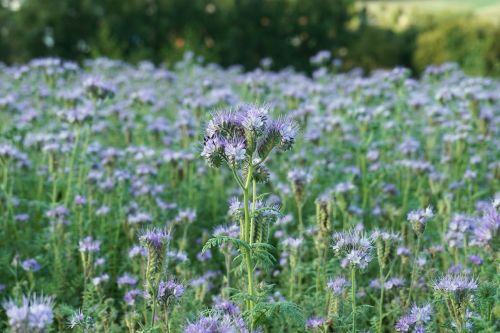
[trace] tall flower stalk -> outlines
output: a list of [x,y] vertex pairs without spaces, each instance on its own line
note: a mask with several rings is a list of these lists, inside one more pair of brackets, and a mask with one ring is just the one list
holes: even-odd
[[352,332],[356,332],[356,316],[357,312],[356,305],[356,271],[365,269],[372,259],[371,253],[373,248],[371,239],[363,235],[361,230],[355,229],[351,231],[336,233],[333,236],[333,246],[332,246],[334,253],[342,258],[341,265],[344,268],[350,268],[351,274],[351,295],[352,317]]
[[247,310],[252,310],[255,303],[255,288],[254,277],[255,261],[252,254],[256,248],[255,244],[267,243],[268,219],[262,218],[262,212],[266,209],[258,207],[257,182],[267,182],[268,172],[264,165],[273,149],[288,150],[293,145],[296,133],[296,127],[294,123],[286,119],[273,120],[269,118],[269,108],[265,106],[259,106],[251,104],[245,104],[232,109],[223,110],[213,113],[206,128],[202,154],[209,166],[217,168],[225,164],[231,171],[236,182],[243,192],[243,213],[240,222],[240,235],[239,240],[229,237],[215,237],[205,245],[205,249],[214,245],[229,241],[235,243],[243,257],[247,275]]
[[425,209],[420,209],[413,211],[409,212],[407,219],[411,224],[412,228],[415,233],[417,238],[417,242],[413,254],[414,255],[412,267],[411,277],[410,288],[406,305],[408,306],[411,302],[413,290],[415,286],[416,281],[417,267],[417,261],[418,255],[420,251],[422,238],[424,233],[427,222],[434,216],[431,206]]

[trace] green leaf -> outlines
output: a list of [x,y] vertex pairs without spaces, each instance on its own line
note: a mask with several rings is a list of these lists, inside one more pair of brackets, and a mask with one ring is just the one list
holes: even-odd
[[248,251],[250,252],[251,248],[248,243],[242,240],[232,237],[220,235],[221,236],[216,236],[208,240],[205,244],[202,250],[202,254],[203,253],[207,250],[213,247],[219,247],[221,244],[226,243],[232,243],[235,247],[240,248],[244,248]]

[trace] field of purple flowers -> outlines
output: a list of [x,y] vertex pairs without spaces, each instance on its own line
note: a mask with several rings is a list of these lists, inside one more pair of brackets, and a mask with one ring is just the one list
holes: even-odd
[[251,72],[202,64],[189,55],[170,68],[145,62],[135,65],[104,59],[91,60],[81,65],[56,59],[39,59],[22,66],[0,67],[0,332],[214,332],[499,332],[500,328],[499,222],[500,218],[500,81],[466,76],[453,64],[430,67],[418,81],[402,68],[376,72],[366,78],[356,71],[339,75],[327,62],[327,52],[310,59],[318,66],[312,77],[293,71],[269,72],[264,67]]

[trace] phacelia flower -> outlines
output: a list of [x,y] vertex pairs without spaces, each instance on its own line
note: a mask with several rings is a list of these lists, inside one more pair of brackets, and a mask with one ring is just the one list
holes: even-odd
[[371,239],[363,235],[361,231],[355,230],[344,232],[338,232],[333,235],[333,243],[332,248],[335,254],[342,257],[342,261],[341,263],[342,267],[352,267],[360,269],[366,268],[372,259],[371,253],[373,248]]
[[21,303],[19,304],[12,300],[7,301],[2,304],[6,312],[8,320],[8,323],[13,332],[41,332],[39,333],[47,332],[53,320],[53,303],[52,298],[43,296],[35,296],[23,297]]
[[167,306],[173,302],[177,301],[181,298],[184,293],[184,286],[181,284],[173,280],[159,282],[157,296],[158,303],[162,305]]
[[418,209],[410,212],[407,217],[408,220],[411,224],[414,231],[419,235],[423,234],[425,227],[427,223],[434,215],[434,214],[431,207],[427,207],[426,209]]
[[79,241],[79,251],[82,252],[89,252],[87,253],[98,252],[100,249],[101,241],[92,239],[92,236],[88,236],[83,239],[84,240]]
[[41,269],[41,267],[37,260],[33,259],[27,259],[21,263],[22,268],[26,271],[32,272],[36,272]]
[[425,325],[430,321],[433,312],[431,304],[428,304],[422,307],[418,307],[417,305],[413,305],[409,313],[398,320],[395,327],[398,332],[406,332],[425,333]]

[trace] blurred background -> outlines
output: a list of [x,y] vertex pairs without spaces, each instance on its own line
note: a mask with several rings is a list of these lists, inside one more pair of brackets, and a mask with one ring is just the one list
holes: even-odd
[[271,69],[278,69],[289,66],[306,71],[311,71],[309,58],[321,50],[330,50],[336,59],[335,64],[341,71],[359,67],[367,71],[379,68],[389,68],[399,65],[411,68],[416,76],[428,65],[452,61],[458,63],[466,73],[474,75],[500,76],[500,0],[431,0],[409,1],[299,0],[0,0],[0,61],[8,64],[25,62],[33,58],[53,56],[77,60],[103,56],[133,62],[144,60],[171,63],[179,59],[188,50],[208,61],[226,66],[239,64],[250,70],[258,66],[265,57],[273,59]]

